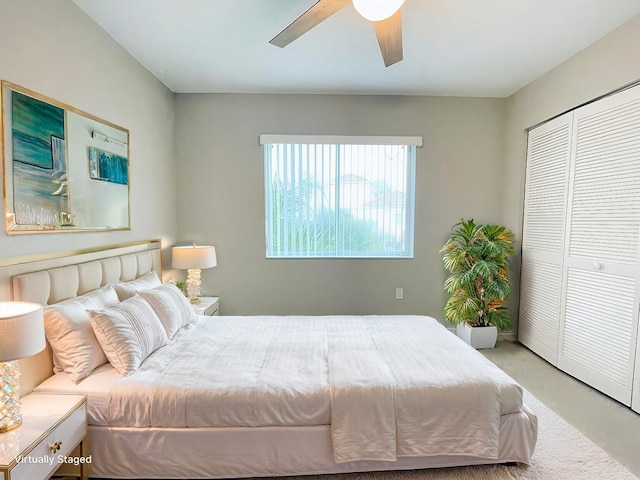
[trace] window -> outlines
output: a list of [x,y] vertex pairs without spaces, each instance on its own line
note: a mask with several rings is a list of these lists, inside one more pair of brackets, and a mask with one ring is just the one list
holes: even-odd
[[260,142],[264,145],[266,210],[266,253],[268,258],[304,258],[327,257],[372,258],[413,258],[414,191],[416,146],[421,145],[421,137],[331,137],[263,135]]

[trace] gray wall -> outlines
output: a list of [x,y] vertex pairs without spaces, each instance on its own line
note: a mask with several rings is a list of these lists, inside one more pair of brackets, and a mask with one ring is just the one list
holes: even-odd
[[[221,295],[221,311],[225,314],[427,314],[441,319],[446,296],[441,287],[445,277],[439,252],[453,225],[463,216],[486,222],[499,222],[502,217],[504,122],[504,100],[438,97],[191,94],[177,94],[176,99],[176,136],[178,171],[179,239],[182,243],[215,244],[218,256],[218,267],[203,271],[203,292]],[[372,135],[423,135],[424,147],[417,150],[415,258],[411,260],[313,259],[287,260],[265,259],[263,152],[257,140],[262,133]],[[395,300],[395,287],[404,287],[405,300]]]
[[[223,314],[292,313],[425,313],[441,319],[446,297],[441,287],[445,276],[438,251],[459,217],[506,224],[520,236],[525,162],[526,128],[565,110],[640,78],[640,16],[507,99],[487,99],[416,97],[268,95],[173,95],[69,0],[0,0],[0,77],[36,91],[131,130],[131,231],[8,236],[0,230],[0,258],[97,247],[159,237],[167,248],[177,243],[214,243],[218,250],[219,267],[203,271],[204,292],[221,294]],[[266,260],[264,253],[264,214],[262,150],[257,143],[261,133],[318,134],[423,135],[425,147],[418,150],[415,253],[414,260]],[[510,305],[517,309],[518,258],[511,269],[515,295]],[[405,300],[394,300],[395,287],[405,288]]]
[[[543,121],[630,83],[640,79],[640,56],[638,48],[640,44],[640,17],[639,15],[616,30],[516,93],[506,100],[505,186],[503,199],[504,211],[503,223],[517,233],[519,244],[521,238],[522,226],[526,156],[526,129]],[[515,311],[518,301],[519,275],[519,257],[512,264],[511,275],[514,285],[511,305]]]
[[15,83],[126,128],[130,130],[131,230],[114,232],[7,235],[0,225],[0,258],[29,256],[35,254],[99,247],[153,238],[162,239],[164,245],[175,243],[177,221],[173,103],[174,95],[118,45],[70,0],[0,0],[0,78]]

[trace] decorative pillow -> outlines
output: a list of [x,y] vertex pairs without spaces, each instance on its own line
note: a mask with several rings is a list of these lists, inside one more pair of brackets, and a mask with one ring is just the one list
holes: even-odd
[[105,285],[105,286],[87,293],[83,295],[66,301],[76,301],[82,303],[87,308],[105,308],[116,304],[120,302],[120,300],[116,291],[112,285]]
[[45,333],[53,351],[56,370],[63,371],[68,374],[73,382],[77,383],[92,373],[95,368],[106,363],[107,359],[93,331],[85,306],[78,301],[68,300],[57,304],[46,307],[44,315]]
[[105,310],[89,310],[91,324],[98,340],[108,360],[122,375],[127,376],[134,372],[151,353],[170,342],[158,317],[149,303],[139,296],[134,296]]
[[84,295],[45,307],[44,313],[45,333],[53,352],[54,372],[64,372],[68,374],[74,383],[78,383],[92,372],[95,368],[106,363],[107,359],[98,342],[91,326],[87,308],[106,308],[119,302],[117,294],[113,287],[108,285]]
[[139,290],[137,293],[149,303],[162,323],[166,331],[168,337],[172,338],[179,329],[185,325],[196,321],[196,315],[195,311],[183,293],[174,285],[167,284],[156,287],[150,290]]
[[121,302],[122,301],[127,299],[133,297],[138,290],[149,289],[159,286],[162,284],[158,276],[155,271],[152,271],[132,281],[115,284],[113,285]]

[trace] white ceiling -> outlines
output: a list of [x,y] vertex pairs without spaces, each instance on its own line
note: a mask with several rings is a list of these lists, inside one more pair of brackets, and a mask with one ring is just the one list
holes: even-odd
[[640,13],[640,0],[406,0],[403,9],[404,60],[388,68],[384,67],[372,26],[349,5],[283,49],[271,45],[267,42],[312,5],[314,0],[73,0],[76,4],[100,25],[135,58],[172,91],[180,93],[211,92],[405,94],[503,97],[508,96]]

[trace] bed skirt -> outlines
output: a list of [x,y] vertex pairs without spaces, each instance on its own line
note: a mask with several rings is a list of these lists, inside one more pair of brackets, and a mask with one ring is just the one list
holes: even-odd
[[113,479],[176,479],[180,478],[201,479],[275,476],[432,468],[511,462],[530,464],[537,436],[537,421],[534,414],[524,405],[524,411],[501,416],[499,454],[497,459],[464,456],[399,457],[396,462],[362,461],[338,464],[334,462],[330,426],[250,427],[224,428],[140,428],[89,426],[88,443],[91,456],[90,476]]

